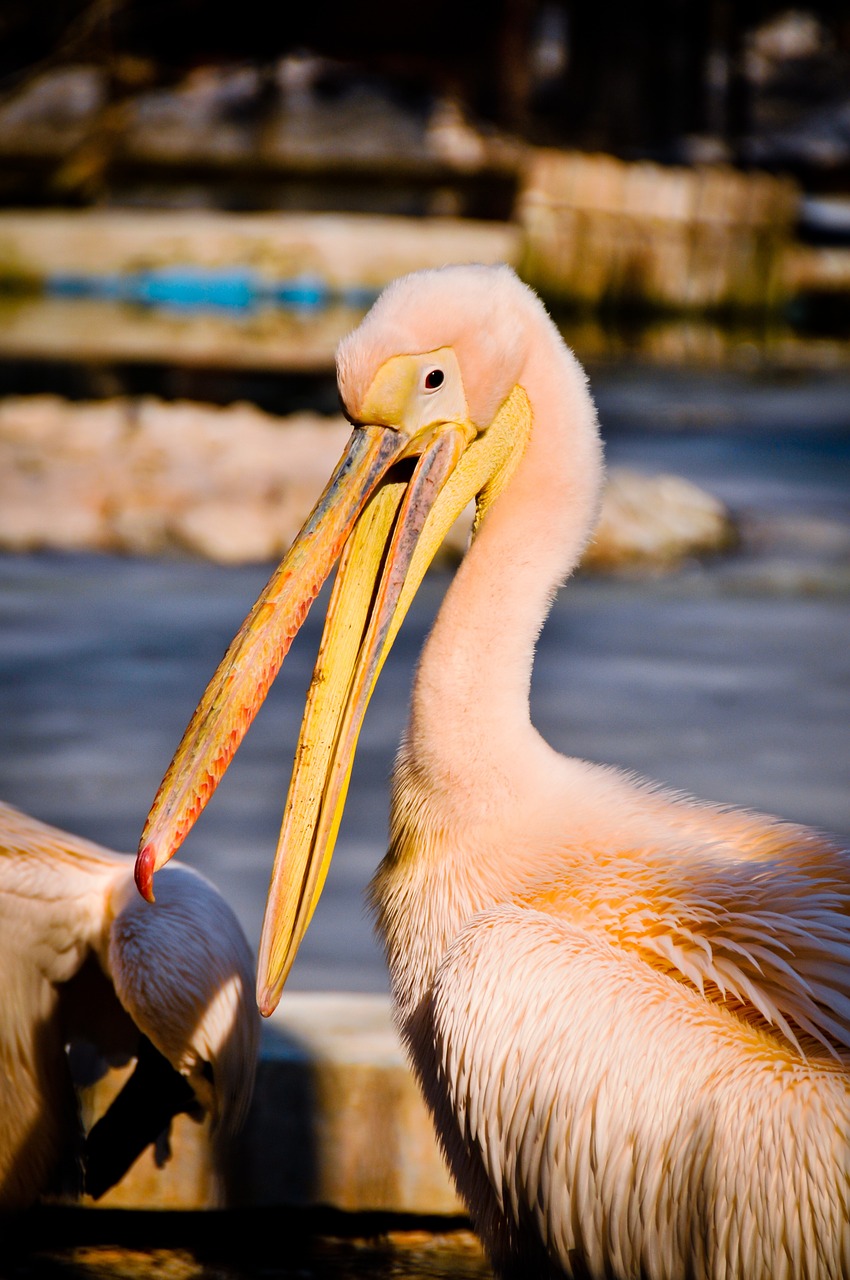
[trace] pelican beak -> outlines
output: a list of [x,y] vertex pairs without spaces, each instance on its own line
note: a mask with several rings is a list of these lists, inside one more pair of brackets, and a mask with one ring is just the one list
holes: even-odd
[[356,428],[332,477],[289,552],[270,579],[226,653],[197,708],[159,788],[143,830],[135,870],[136,884],[144,898],[153,902],[153,876],[177,851],[219,782],[266,695],[288,649],[368,499],[408,443],[395,431]]
[[[262,1014],[272,1013],[322,890],[339,827],[359,731],[378,674],[424,573],[452,524],[474,496],[489,485],[511,448],[487,448],[468,417],[455,355],[446,349],[426,357],[394,356],[381,367],[363,401],[348,449],[304,528],[257,601],[221,663],[193,717],[155,799],[140,844],[135,876],[141,893],[152,901],[152,876],[176,851],[217,785],[265,695],[311,603],[338,557],[340,562],[302,723],[266,908],[259,955],[257,997]],[[422,371],[438,357],[449,375],[441,409],[421,397]]]

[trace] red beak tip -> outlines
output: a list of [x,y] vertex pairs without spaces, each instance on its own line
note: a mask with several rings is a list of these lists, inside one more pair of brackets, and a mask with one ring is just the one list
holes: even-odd
[[153,889],[153,880],[155,868],[155,858],[153,845],[147,844],[140,849],[136,859],[134,875],[137,888],[142,897],[148,902],[153,904],[155,900]]
[[257,996],[257,1003],[259,1011],[263,1018],[268,1018],[273,1014],[279,1004],[280,995],[276,994],[272,991],[258,991]]

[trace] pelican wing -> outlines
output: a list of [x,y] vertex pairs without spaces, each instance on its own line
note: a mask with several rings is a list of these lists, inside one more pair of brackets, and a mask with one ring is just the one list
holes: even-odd
[[4,998],[0,1040],[0,1208],[24,1208],[46,1189],[79,1190],[79,1138],[76,1106],[65,1051],[67,1028],[64,1005],[101,931],[107,894],[120,862],[117,856],[47,825],[6,804],[0,802],[0,976]]
[[0,802],[0,914],[3,924],[3,952],[6,971],[13,964],[34,966],[43,979],[56,984],[67,980],[76,973],[101,934],[110,885],[126,863],[120,856],[95,844],[37,820],[7,804]]
[[[433,1019],[432,1043],[412,1045],[450,1164],[459,1184],[468,1188],[486,1172],[490,1192],[473,1198],[479,1209],[478,1226],[508,1258],[535,1235],[568,1272],[571,1257],[586,1259],[590,1274],[703,1274],[701,1259],[726,1255],[728,1274],[784,1274],[790,1253],[793,1274],[826,1274],[826,1259],[847,1255],[844,1227],[850,1207],[850,1173],[843,1137],[850,1129],[850,1091],[843,1075],[828,1064],[805,1065],[796,1054],[778,1052],[777,1040],[676,980],[582,928],[546,913],[508,906],[481,913],[458,934],[437,972],[423,1020]],[[777,1252],[771,1261],[751,1253],[766,1248]]]
[[[0,973],[4,998],[0,1045],[0,1208],[23,1208],[47,1188],[66,1161],[75,1176],[65,1189],[78,1190],[77,1167],[86,1162],[87,1188],[103,1191],[138,1153],[129,1143],[149,1143],[176,1112],[200,1103],[228,1131],[240,1124],[251,1098],[259,1030],[253,999],[253,964],[247,942],[233,912],[212,885],[186,867],[170,866],[163,875],[163,899],[150,907],[135,893],[132,859],[43,823],[0,802]],[[127,1096],[95,1126],[83,1154],[71,1079],[81,1070],[92,1079],[110,1062],[139,1059]],[[150,1122],[140,1126],[140,1093],[150,1105]],[[115,1152],[116,1136],[127,1157]],[[70,1072],[65,1045],[72,1044]]]
[[[695,805],[685,832],[676,824],[658,825],[654,841],[641,831],[631,853],[627,830],[616,859],[600,847],[563,851],[556,871],[521,895],[524,905],[554,913],[601,936],[651,966],[691,985],[702,997],[735,1010],[739,1016],[772,1027],[798,1052],[821,1054],[824,1049],[836,1060],[850,1052],[850,859],[840,847],[812,830],[744,811],[729,813]],[[716,838],[733,823],[735,840]]]

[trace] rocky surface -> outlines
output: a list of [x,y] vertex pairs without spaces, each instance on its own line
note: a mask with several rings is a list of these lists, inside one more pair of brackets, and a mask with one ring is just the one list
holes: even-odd
[[[13,551],[48,549],[121,552],[135,555],[190,554],[225,564],[253,563],[280,557],[294,538],[328,478],[351,430],[343,418],[305,413],[278,419],[247,403],[220,408],[191,403],[168,403],[150,398],[71,403],[52,395],[0,400],[0,548]],[[612,470],[596,535],[585,557],[585,568],[600,572],[639,568],[666,571],[691,556],[717,552],[735,541],[732,521],[723,504],[690,482],[672,475],[647,476],[626,468]],[[469,519],[460,521],[445,544],[444,555],[457,558],[467,543]]]

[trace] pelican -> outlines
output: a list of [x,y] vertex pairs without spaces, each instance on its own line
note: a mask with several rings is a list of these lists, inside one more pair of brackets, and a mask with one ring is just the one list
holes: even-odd
[[395,1017],[451,1171],[499,1275],[775,1280],[850,1276],[850,866],[835,842],[812,830],[757,813],[702,802],[615,769],[556,754],[530,723],[529,692],[534,646],[554,594],[576,566],[594,526],[604,469],[596,416],[586,377],[537,298],[509,268],[470,265],[414,274],[390,285],[337,353],[339,393],[353,430],[348,450],[301,534],[249,614],[198,707],[156,797],[140,845],[135,874],[144,895],[210,796],[326,574],[341,557],[301,731],[258,953],[258,1003],[264,1015],[273,1011],[322,887],[337,833],[363,712],[398,625],[448,527],[472,498],[477,503],[472,538],[421,655],[392,785],[389,849],[370,885],[391,978]]
[[[251,1098],[260,1022],[253,997],[254,964],[247,942],[234,914],[210,883],[187,867],[174,864],[164,882],[156,909],[144,903],[134,888],[133,857],[112,852],[0,803],[0,973],[4,995],[0,1031],[0,1211],[24,1210],[44,1194],[86,1191],[97,1199],[116,1183],[145,1147],[156,1140],[178,1112],[210,1116],[214,1142],[240,1126]],[[103,1116],[82,1136],[74,1087],[75,1078],[87,1082],[134,1058],[137,1067]]]

